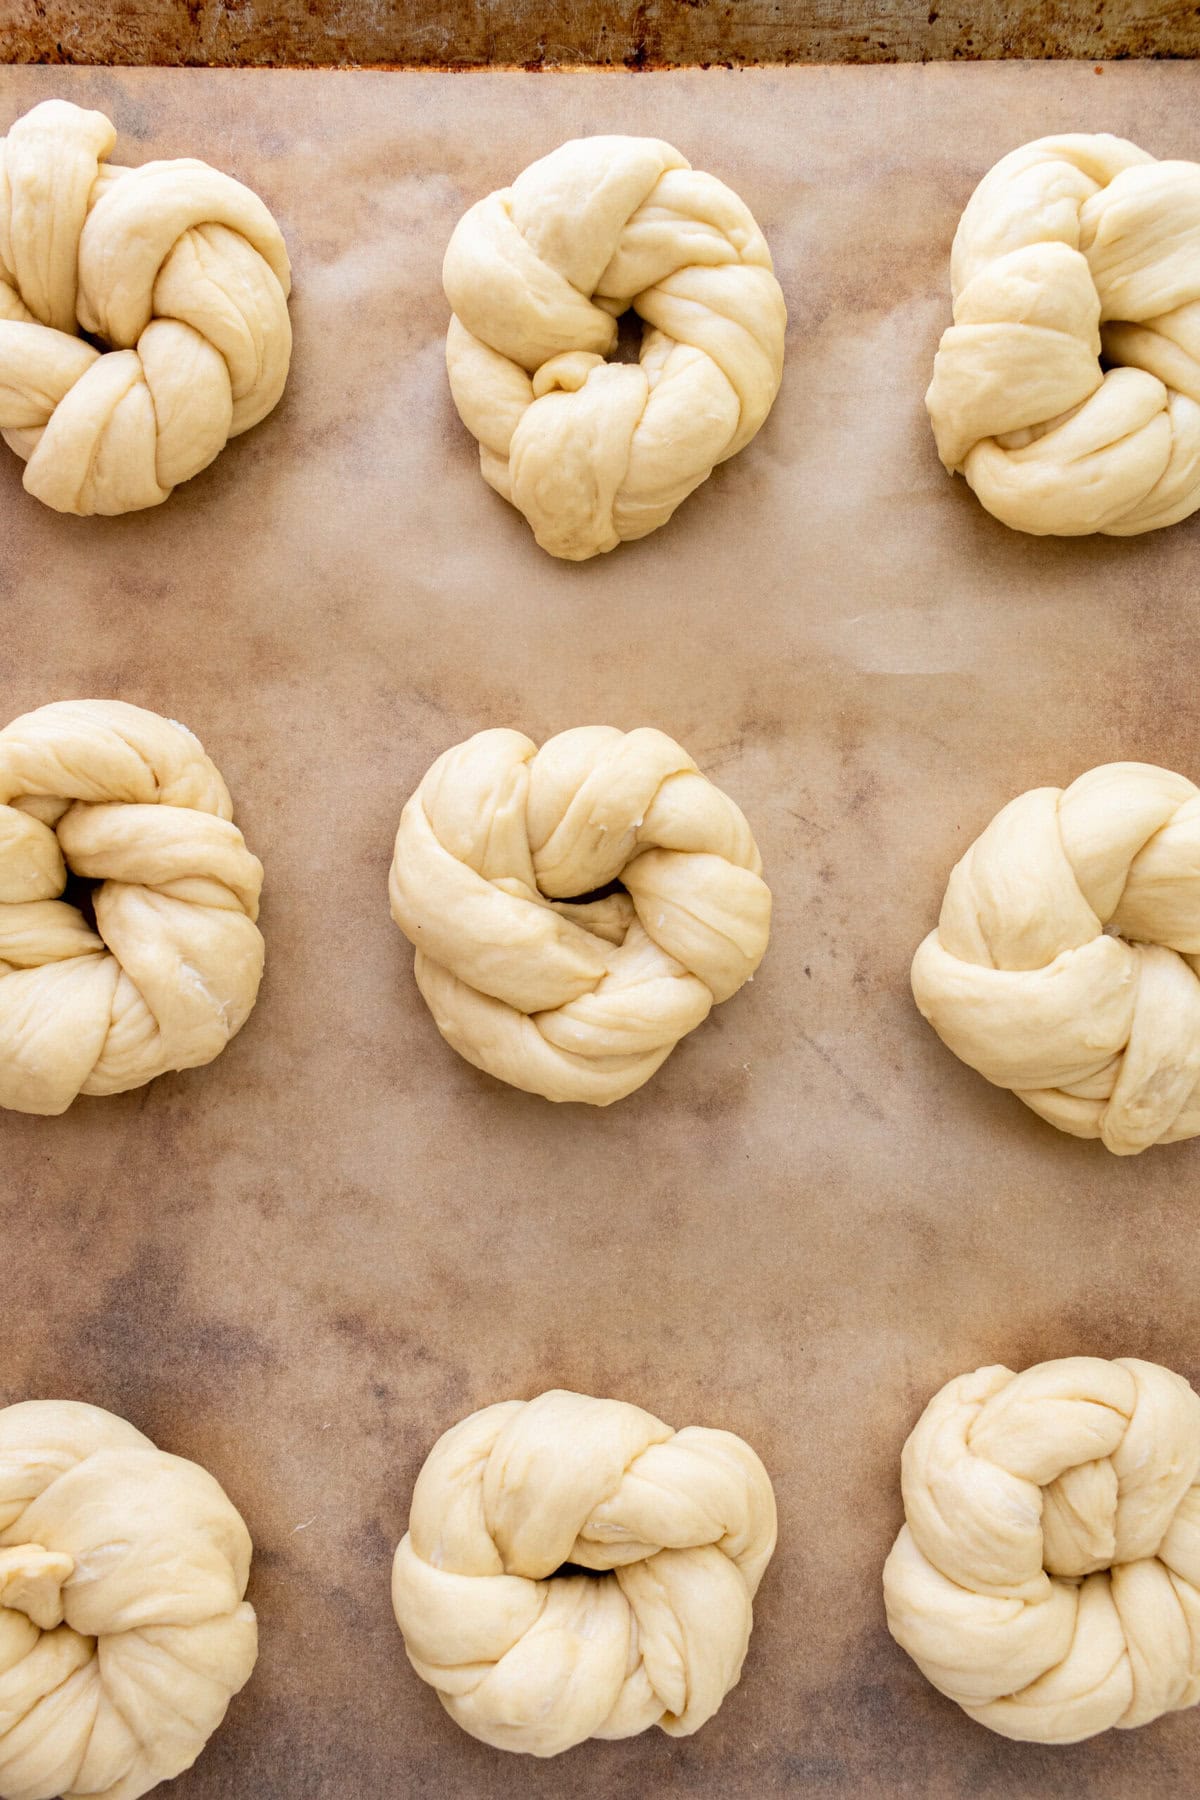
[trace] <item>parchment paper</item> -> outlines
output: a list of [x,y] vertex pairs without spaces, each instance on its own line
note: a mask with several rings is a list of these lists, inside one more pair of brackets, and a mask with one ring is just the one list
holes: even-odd
[[[974,182],[1003,151],[1052,129],[1116,130],[1162,156],[1200,156],[1200,73],[1187,66],[1007,66],[631,76],[260,74],[5,70],[0,123],[55,93],[110,112],[122,160],[197,154],[251,182],[281,218],[296,268],[293,375],[280,409],[159,510],[115,521],[62,519],[23,494],[16,459],[0,459],[0,695],[4,719],[59,696],[120,696],[186,721],[226,773],[248,841],[265,861],[268,974],[251,1023],[215,1065],[47,1120],[0,1114],[0,1400],[73,1395],[110,1407],[221,1478],[253,1530],[262,1659],[179,1800],[616,1795],[1172,1796],[1194,1794],[1200,1713],[1057,1751],[1010,1744],[974,1725],[930,1688],[885,1633],[880,1567],[900,1520],[898,1452],[928,1395],[960,1370],[1078,1353],[1144,1355],[1197,1380],[1198,1148],[1184,1145],[1125,1162],[1057,1133],[953,1059],[914,1012],[906,972],[957,856],[1003,802],[1122,756],[1199,773],[1195,608],[1200,521],[1136,540],[1037,541],[1001,527],[937,463],[921,399],[948,307],[948,244]],[[637,1401],[674,1423],[728,1426],[756,1445],[776,1481],[781,1528],[741,1686],[698,1737],[589,1745],[545,1766],[491,1752],[459,1731],[408,1668],[388,1602],[389,1563],[419,1466],[436,1436],[472,1408],[558,1384]],[[389,920],[384,882],[400,806],[437,753],[483,725],[518,725],[537,739],[582,722],[658,725],[678,738],[747,811],[776,897],[774,940],[758,979],[691,1036],[645,1089],[609,1110],[556,1108],[480,1076],[442,1044],[414,987],[410,950]],[[483,482],[443,380],[440,255],[464,206],[569,136],[608,129],[663,135],[741,192],[768,233],[792,315],[784,389],[767,427],[652,539],[580,567],[553,562]]]

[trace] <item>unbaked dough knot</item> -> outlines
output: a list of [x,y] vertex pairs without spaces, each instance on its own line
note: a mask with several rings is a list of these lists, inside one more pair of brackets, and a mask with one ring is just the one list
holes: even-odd
[[1156,160],[1129,142],[1103,134],[1038,139],[1002,159],[980,183],[960,220],[951,261],[955,324],[943,336],[926,400],[942,462],[965,477],[989,511],[1012,527],[1037,534],[1138,533],[1175,523],[1200,506],[1200,164]]
[[919,946],[911,981],[918,1007],[956,1055],[1064,1131],[1101,1140],[1114,1152],[1126,1154],[1200,1134],[1200,791],[1185,777],[1151,765],[1123,762],[1094,768],[1066,789],[1034,789],[1001,810],[950,876],[938,928]]
[[510,1083],[550,1098],[609,1104],[647,1081],[680,1039],[752,975],[767,947],[771,903],[755,841],[739,808],[702,775],[682,747],[659,731],[585,727],[561,733],[540,748],[517,731],[487,730],[440,756],[402,812],[389,884],[393,918],[415,946],[417,981],[442,1034],[467,1060]]
[[[597,136],[571,141],[525,170],[512,185],[475,204],[457,224],[444,258],[444,288],[454,314],[447,339],[448,376],[459,415],[478,441],[484,479],[525,514],[543,548],[557,556],[578,561],[653,531],[724,460],[747,445],[769,413],[781,380],[786,311],[764,237],[742,201],[714,177],[694,170],[672,146],[654,139]],[[645,323],[638,364],[605,361],[617,345],[617,317],[631,308]]]
[[[55,99],[36,106],[0,142],[0,427],[7,444],[26,460],[24,487],[46,504],[62,512],[117,514],[158,504],[215,458],[228,439],[262,420],[282,393],[290,360],[289,263],[281,232],[263,202],[246,187],[198,160],[180,159],[124,168],[106,163],[116,132],[106,116]],[[104,355],[81,332],[109,347]]]
[[1071,1742],[1115,1726],[1134,1727],[1200,1698],[1200,1399],[1180,1376],[1149,1362],[1075,1357],[1041,1364],[1015,1375],[1005,1367],[989,1367],[951,1381],[928,1405],[902,1452],[902,1486],[906,1522],[886,1563],[884,1585],[890,1630],[933,1684],[982,1723],[1010,1738]]
[[775,1545],[776,1515],[771,1484],[756,1454],[739,1438],[725,1431],[691,1428],[676,1432],[636,1406],[554,1390],[533,1401],[492,1405],[455,1426],[435,1446],[415,1483],[408,1532],[395,1553],[392,1600],[411,1663],[463,1729],[498,1748],[549,1757],[590,1737],[625,1738],[656,1724],[672,1735],[689,1735],[711,1717],[739,1678],[751,1631],[753,1598]]
[[257,1648],[255,1612],[244,1600],[253,1549],[245,1525],[216,1481],[193,1463],[163,1453],[128,1423],[96,1408],[69,1402],[32,1402],[0,1410],[0,1800],[133,1800],[191,1766],[253,1668]]
[[[191,732],[148,711],[116,701],[78,701],[49,704],[0,730],[0,1106],[42,1114],[62,1113],[79,1094],[112,1094],[140,1085],[166,1071],[198,1066],[216,1057],[246,1020],[256,999],[265,953],[256,922],[263,870],[234,824],[226,783]],[[94,928],[77,906],[61,899],[69,873],[93,880]]]

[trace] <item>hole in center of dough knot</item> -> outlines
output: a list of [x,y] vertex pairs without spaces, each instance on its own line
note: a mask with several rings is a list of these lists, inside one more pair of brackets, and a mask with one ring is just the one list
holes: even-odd
[[67,880],[61,896],[62,901],[78,909],[89,929],[98,932],[94,900],[95,892],[101,884],[99,879],[87,877],[77,874],[67,862]]

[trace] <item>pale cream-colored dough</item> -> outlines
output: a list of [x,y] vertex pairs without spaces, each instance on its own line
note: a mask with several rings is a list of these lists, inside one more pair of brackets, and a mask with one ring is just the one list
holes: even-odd
[[[570,141],[470,208],[455,229],[444,259],[443,285],[453,313],[446,346],[450,385],[460,417],[479,443],[481,471],[491,486],[525,515],[541,547],[561,558],[581,560],[656,530],[719,463],[746,446],[768,416],[781,379],[787,313],[765,239],[743,201],[714,177],[694,170],[673,146],[647,137],[597,136]],[[644,323],[639,363],[605,362],[617,344],[617,318],[631,307]]]
[[[289,261],[280,230],[261,199],[237,181],[197,160],[177,159],[128,168],[106,162],[117,135],[106,115],[54,99],[32,108],[0,142],[0,432],[25,463],[24,488],[52,508],[74,514],[118,514],[155,505],[214,460],[229,438],[262,420],[283,393],[291,352]],[[80,331],[110,347],[102,355]]]
[[[677,1432],[634,1405],[553,1390],[532,1401],[494,1404],[460,1422],[434,1445],[414,1488],[408,1531],[395,1553],[392,1600],[411,1664],[462,1728],[495,1748],[550,1757],[590,1737],[623,1738],[655,1725],[674,1736],[689,1735],[709,1720],[738,1681],[752,1628],[752,1602],[776,1542],[776,1510],[769,1477],[750,1446],[729,1432],[692,1427]],[[604,1573],[599,1578],[571,1573],[548,1579],[566,1565]]]
[[[753,975],[767,947],[771,903],[757,847],[740,809],[704,777],[682,747],[659,731],[582,727],[552,737],[541,749],[517,731],[483,731],[439,757],[401,813],[389,885],[392,916],[415,947],[417,983],[444,1037],[467,1061],[513,1085],[556,1100],[608,1105],[646,1082],[682,1037]],[[581,898],[619,879],[623,890],[589,902]]]
[[912,987],[919,1009],[957,1056],[1062,1130],[1083,1137],[1100,1137],[1110,1151],[1126,1155],[1200,1134],[1200,790],[1185,777],[1151,765],[1118,762],[1093,769],[1065,789],[1033,789],[1005,807],[964,855],[950,876],[938,927],[919,947],[912,965]]
[[[256,924],[263,869],[232,822],[231,798],[218,770],[185,726],[115,700],[55,702],[17,719],[0,732],[0,1106],[41,1114],[63,1113],[79,1094],[113,1094],[141,1085],[166,1071],[195,1067],[215,1058],[244,1023],[254,1004],[263,969],[264,945]],[[69,872],[94,880],[95,930],[75,906],[60,900]]]
[[134,1800],[192,1765],[252,1671],[257,1655],[256,1615],[244,1598],[253,1550],[247,1528],[217,1482],[199,1466],[161,1451],[124,1420],[90,1405],[52,1400],[0,1409],[0,1800]]
[[960,220],[951,257],[955,323],[942,338],[926,400],[943,464],[964,476],[987,509],[1011,527],[1037,534],[1135,534],[1175,523],[1200,507],[1200,164],[1160,160],[1112,135],[1068,135],[1037,140],[1005,156],[981,181]]
[[978,1721],[1009,1738],[1066,1744],[1105,1730],[1139,1725],[1200,1700],[1200,1399],[1181,1377],[1151,1362],[1074,1357],[1039,1364],[1019,1374],[995,1365],[952,1380],[930,1402],[903,1449],[902,1486],[906,1521],[884,1567],[888,1627],[930,1681]]

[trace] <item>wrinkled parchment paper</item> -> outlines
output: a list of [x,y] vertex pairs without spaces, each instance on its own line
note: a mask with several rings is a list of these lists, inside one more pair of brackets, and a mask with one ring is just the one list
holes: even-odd
[[[821,1795],[1182,1797],[1194,1792],[1200,1713],[1057,1751],[1010,1744],[975,1726],[927,1686],[885,1633],[879,1569],[900,1520],[898,1452],[928,1395],[960,1370],[1080,1352],[1148,1356],[1199,1380],[1200,1148],[1184,1145],[1127,1162],[1060,1135],[953,1059],[914,1012],[906,972],[955,859],[998,807],[1022,789],[1127,756],[1199,773],[1196,630],[1200,519],[1140,540],[1037,541],[1005,530],[938,466],[921,400],[948,303],[949,240],[974,182],[1004,150],[1054,129],[1116,130],[1164,156],[1200,156],[1200,71],[1181,66],[989,66],[630,76],[3,71],[0,126],[53,93],[106,109],[118,124],[118,160],[196,154],[252,183],[280,217],[294,259],[296,355],[283,404],[159,510],[114,521],[61,518],[22,494],[17,460],[0,455],[0,686],[4,718],[59,696],[120,696],[188,722],[227,776],[249,844],[264,860],[268,975],[250,1025],[216,1064],[50,1120],[0,1115],[0,1400],[73,1395],[110,1407],[219,1476],[251,1525],[262,1659],[179,1800],[391,1800],[395,1796]],[[436,1435],[474,1407],[558,1384],[639,1402],[674,1423],[731,1427],[757,1447],[777,1483],[781,1532],[741,1686],[698,1737],[588,1745],[546,1766],[504,1757],[462,1735],[408,1668],[388,1605],[388,1567],[417,1470]],[[585,721],[665,728],[741,803],[757,833],[776,900],[774,941],[757,979],[684,1043],[647,1088],[608,1111],[552,1106],[479,1076],[437,1037],[387,909],[385,877],[400,806],[438,752],[484,725],[517,725],[537,739]],[[580,567],[553,562],[483,482],[443,380],[440,255],[463,208],[570,135],[611,130],[663,135],[742,193],[771,240],[792,317],[784,389],[765,430],[651,539]]]

